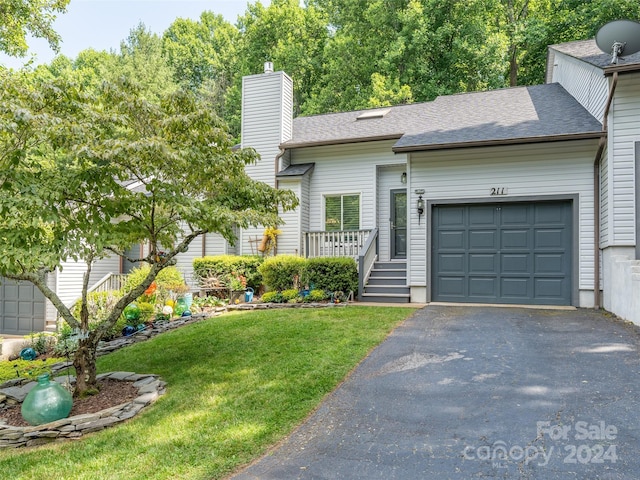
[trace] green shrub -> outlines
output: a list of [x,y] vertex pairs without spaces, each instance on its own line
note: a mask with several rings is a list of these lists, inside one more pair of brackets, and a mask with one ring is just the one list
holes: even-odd
[[281,292],[282,300],[284,302],[290,302],[293,300],[297,300],[300,296],[300,292],[296,289],[289,289]]
[[338,291],[348,292],[353,291],[357,291],[358,281],[357,265],[354,259],[345,257],[321,257],[308,259],[305,266],[304,275],[305,282],[316,289],[333,292]]
[[262,278],[259,272],[259,267],[263,261],[263,257],[256,256],[218,255],[220,256],[210,256],[199,258],[195,258],[193,262],[194,276],[198,279],[204,279],[214,277],[228,284],[232,278],[236,278],[242,275],[246,280],[246,286],[258,291],[262,283]]
[[276,256],[267,258],[258,269],[262,276],[265,286],[270,290],[285,290],[293,288],[299,288],[302,275],[306,261],[304,258],[293,255],[278,255]]
[[[122,295],[121,291],[107,291],[103,292],[88,292],[87,299],[89,315],[89,327],[91,331],[103,322]],[[109,340],[121,336],[121,331],[127,323],[122,314],[115,325],[111,327],[103,338],[103,340]],[[59,329],[59,340],[67,338],[73,333],[71,328],[63,321],[62,325]],[[72,312],[75,317],[79,319],[80,311],[80,301],[73,306]]]
[[271,292],[267,292],[262,295],[261,300],[262,302],[267,303],[282,303],[283,300],[282,295],[280,292],[272,291]]
[[[158,289],[163,289],[169,291],[183,290],[185,285],[184,277],[178,268],[171,266],[173,267],[167,267],[159,272],[155,280]],[[134,269],[128,274],[123,287],[123,291],[128,292],[140,284],[149,273],[150,269],[150,265],[144,264]]]
[[140,310],[140,320],[143,324],[149,321],[154,317],[155,313],[155,308],[153,304],[146,302],[138,302],[137,305]]
[[309,293],[304,299],[305,302],[320,302],[327,299],[328,298],[325,292],[325,291],[318,289],[314,289],[309,292]]

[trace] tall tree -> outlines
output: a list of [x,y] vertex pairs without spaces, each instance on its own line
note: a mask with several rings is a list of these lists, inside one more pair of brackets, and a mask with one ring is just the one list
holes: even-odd
[[[0,241],[4,247],[0,260],[0,275],[13,279],[32,282],[53,304],[65,322],[80,332],[79,346],[73,361],[77,373],[76,396],[96,387],[95,359],[98,342],[115,323],[125,307],[149,287],[159,272],[175,262],[175,255],[186,250],[195,238],[209,232],[217,232],[233,243],[233,227],[278,223],[278,204],[287,211],[298,202],[290,191],[275,189],[247,177],[243,167],[257,159],[254,150],[234,150],[232,137],[218,117],[192,94],[182,91],[162,95],[157,103],[145,100],[136,87],[126,82],[118,84],[105,82],[95,89],[88,89],[63,79],[51,81],[22,72],[16,74],[0,71],[0,177]],[[152,267],[144,280],[121,299],[96,328],[90,328],[87,301],[89,275],[94,263],[108,255],[117,255],[131,262],[145,262]],[[75,316],[50,287],[47,277],[64,261],[73,259],[86,265],[79,316]],[[149,244],[149,254],[141,258],[127,258],[126,251],[131,244]]]
[[258,2],[248,5],[245,15],[239,18],[238,26],[242,35],[238,53],[239,65],[235,86],[237,101],[242,76],[262,72],[264,62],[271,61],[277,70],[283,70],[291,75],[294,83],[294,114],[301,113],[313,87],[319,78],[324,58],[323,53],[328,36],[326,16],[312,5],[301,7],[299,0],[273,0],[267,8]]
[[70,0],[5,0],[0,3],[0,50],[12,56],[24,56],[28,49],[26,38],[28,34],[37,38],[46,39],[53,50],[58,52],[60,37],[51,26],[58,13],[64,13]]
[[206,81],[213,81],[225,88],[230,83],[232,70],[236,55],[236,45],[239,33],[236,27],[227,22],[222,16],[206,10],[201,15],[199,21],[181,18],[176,19],[163,34],[163,51],[174,73],[174,81],[193,89],[199,89]]
[[[322,80],[316,86],[307,111],[316,112],[363,108],[380,104],[390,92],[390,100],[417,101],[431,100],[438,95],[470,90],[477,90],[502,86],[504,81],[501,75],[501,41],[490,28],[491,14],[486,1],[432,0],[317,0],[313,3],[327,12],[332,34],[327,46]],[[380,89],[380,81],[387,87]],[[379,92],[384,93],[380,99]]]

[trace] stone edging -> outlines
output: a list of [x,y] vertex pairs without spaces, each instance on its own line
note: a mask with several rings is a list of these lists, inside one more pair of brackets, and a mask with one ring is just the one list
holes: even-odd
[[[166,392],[166,382],[162,381],[157,375],[149,374],[138,374],[131,372],[113,372],[97,375],[98,379],[108,379],[133,382],[133,386],[138,389],[138,395],[134,400],[91,414],[83,414],[70,417],[38,426],[20,427],[8,425],[0,419],[0,449],[5,448],[31,447],[57,441],[80,438],[84,435],[122,422],[133,417],[146,407],[154,402]],[[4,403],[11,404],[21,403],[36,382],[30,382],[21,386],[14,386],[0,389],[0,408]],[[66,382],[67,376],[54,379],[59,382]]]

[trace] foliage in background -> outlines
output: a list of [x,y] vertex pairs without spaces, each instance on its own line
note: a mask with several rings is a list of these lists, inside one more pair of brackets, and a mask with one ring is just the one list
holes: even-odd
[[201,281],[210,278],[216,278],[226,285],[233,279],[237,279],[241,276],[246,279],[246,286],[258,291],[263,282],[262,277],[259,271],[259,266],[263,263],[263,258],[259,256],[218,255],[195,258],[193,262],[194,276]]
[[0,6],[0,51],[13,56],[24,56],[27,52],[28,46],[26,40],[28,36],[46,40],[52,50],[58,51],[61,38],[54,30],[52,26],[58,14],[65,12],[70,0],[4,0]]

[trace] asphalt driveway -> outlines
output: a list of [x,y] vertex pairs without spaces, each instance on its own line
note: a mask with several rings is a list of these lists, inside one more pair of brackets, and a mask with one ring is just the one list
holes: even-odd
[[589,310],[565,311],[509,308],[429,306],[417,312],[380,345],[324,403],[321,407],[280,446],[232,478],[237,479],[474,479],[478,478],[535,479],[640,479],[640,337],[638,331],[604,314]]

